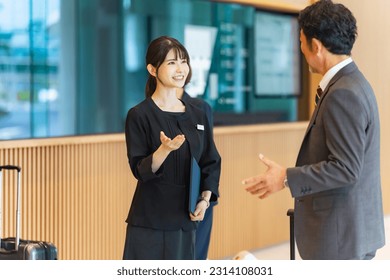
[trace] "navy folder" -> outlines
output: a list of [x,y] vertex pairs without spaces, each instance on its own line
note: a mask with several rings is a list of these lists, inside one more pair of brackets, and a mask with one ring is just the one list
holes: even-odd
[[192,156],[191,161],[190,177],[189,198],[189,212],[194,213],[199,199],[200,193],[200,185],[201,171],[199,166],[195,158],[193,157]]

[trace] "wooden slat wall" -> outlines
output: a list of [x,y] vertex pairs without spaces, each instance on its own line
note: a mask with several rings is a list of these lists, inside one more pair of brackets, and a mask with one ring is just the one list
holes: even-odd
[[[125,144],[123,135],[94,136],[10,141],[0,142],[0,165],[9,164],[22,166],[21,182],[22,190],[21,238],[50,241],[57,245],[60,259],[121,259],[125,233],[125,220],[134,190],[135,182],[128,167]],[[285,213],[292,202],[288,192],[283,192],[265,201],[261,201],[247,194],[240,184],[242,178],[255,174],[264,168],[259,162],[256,154],[261,151],[270,157],[283,163],[292,165],[306,124],[282,124],[278,125],[219,128],[215,128],[215,139],[222,157],[221,199],[219,204],[215,209],[215,215],[210,258],[218,259],[230,255],[243,248],[249,249],[276,243],[288,239],[288,227]],[[15,220],[15,200],[16,172],[3,171],[5,189],[4,206],[3,236],[14,236]]]
[[229,2],[249,5],[261,8],[279,11],[290,12],[294,12],[298,11],[302,9],[311,3],[314,0],[215,0],[213,1],[220,2]]
[[[350,9],[356,18],[358,29],[358,36],[352,52],[352,56],[359,68],[370,82],[375,92],[377,99],[381,121],[381,164],[383,195],[385,201],[390,201],[390,178],[389,174],[390,166],[390,107],[390,85],[388,76],[390,71],[390,55],[389,51],[390,45],[390,37],[386,36],[381,36],[382,40],[378,43],[378,34],[374,30],[389,30],[390,26],[390,18],[388,12],[390,9],[390,1],[375,0],[367,1],[340,0],[340,2]],[[384,208],[386,213],[390,213],[390,203],[385,203]]]
[[[107,141],[105,136],[89,141],[85,138],[83,143],[77,143],[79,138],[64,138],[59,142],[54,138],[51,144],[46,140],[40,144],[41,140],[21,141],[12,141],[18,147],[2,148],[0,142],[0,164],[10,164],[22,166],[21,182],[22,193],[21,237],[26,239],[50,241],[57,245],[60,259],[121,259],[125,230],[125,220],[134,187],[132,180],[129,175],[123,136],[118,134]],[[4,171],[4,209],[3,236],[15,236],[15,200],[16,172]],[[13,146],[8,141],[7,146]]]
[[[278,124],[258,126],[246,126],[234,128],[215,128],[215,140],[222,159],[222,169],[220,185],[220,202],[214,209],[214,219],[209,258],[216,259],[233,255],[242,250],[248,250],[268,246],[288,240],[289,226],[286,214],[288,209],[293,206],[293,201],[288,190],[284,190],[264,200],[259,199],[247,193],[241,184],[242,179],[265,171],[265,167],[257,157],[260,152],[271,159],[286,166],[294,165],[296,157],[307,123],[298,123],[294,124]],[[289,252],[286,252],[286,260],[289,256]]]
[[[136,183],[128,167],[124,138],[122,134],[43,139],[15,141],[0,141],[0,165],[13,164],[22,166],[22,238],[29,239],[50,241],[57,245],[60,259],[70,260],[91,259],[121,259],[123,249],[126,225],[124,221],[126,217]],[[289,227],[286,212],[294,203],[287,188],[263,201],[247,193],[240,184],[242,179],[264,171],[266,167],[258,160],[258,153],[262,152],[266,156],[285,166],[293,166],[308,122],[296,123],[233,127],[216,127],[214,133],[217,146],[222,158],[222,169],[220,185],[221,197],[215,211],[209,259],[222,259],[233,255],[239,251],[265,247],[288,240]],[[4,171],[5,196],[3,200],[5,213],[3,222],[4,236],[14,236],[15,214],[13,210],[15,206],[15,196],[14,187],[17,181],[10,171]],[[390,203],[387,188],[384,188],[384,205],[388,207]],[[383,172],[383,182],[389,181],[389,175]],[[285,259],[289,258],[288,251]]]

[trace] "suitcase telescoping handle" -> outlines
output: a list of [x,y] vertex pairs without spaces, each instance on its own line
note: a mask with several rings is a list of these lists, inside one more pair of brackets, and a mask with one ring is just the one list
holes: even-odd
[[2,171],[2,169],[15,170],[17,170],[19,172],[21,171],[21,167],[12,165],[3,165],[5,166],[0,166],[0,171]]
[[20,188],[20,184],[21,180],[20,179],[21,167],[12,165],[2,165],[4,166],[0,166],[0,245],[1,247],[2,228],[3,223],[2,218],[3,220],[2,205],[2,193],[3,189],[2,184],[3,180],[2,175],[2,171],[3,169],[10,170],[17,170],[17,192],[16,223],[16,233],[15,246],[15,250],[18,250],[19,243],[20,237],[20,193],[21,189]]
[[294,209],[288,209],[287,213],[287,217],[288,215],[290,219],[290,260],[295,260],[295,245],[294,228]]

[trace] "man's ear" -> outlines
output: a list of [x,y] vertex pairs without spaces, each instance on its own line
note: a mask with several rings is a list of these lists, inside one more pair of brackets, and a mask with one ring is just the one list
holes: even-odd
[[149,64],[147,65],[147,69],[150,74],[151,75],[155,77],[156,77],[156,69],[153,65]]
[[324,47],[322,43],[318,39],[314,38],[313,38],[311,42],[312,46],[312,51],[317,54],[319,54],[322,50]]

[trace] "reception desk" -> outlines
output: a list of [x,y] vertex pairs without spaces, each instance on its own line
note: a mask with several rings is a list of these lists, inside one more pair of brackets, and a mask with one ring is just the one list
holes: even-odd
[[[126,226],[125,221],[136,183],[128,166],[124,135],[120,134],[9,141],[0,141],[0,164],[10,164],[22,166],[21,237],[25,239],[43,240],[52,242],[57,245],[60,259],[72,260],[89,259],[121,259],[124,242]],[[287,210],[293,206],[293,201],[288,190],[281,191],[264,200],[259,199],[247,193],[241,184],[243,178],[254,175],[265,170],[265,166],[258,159],[259,152],[286,166],[293,166],[308,122],[230,127],[216,127],[214,131],[215,141],[222,158],[222,166],[219,203],[214,209],[214,220],[209,259],[221,259],[231,256],[242,250],[248,250],[272,245],[288,240],[289,232]],[[14,236],[15,218],[15,192],[16,178],[9,172],[4,172],[5,192],[11,195],[4,202],[3,236]],[[285,259],[289,258],[288,251]]]

